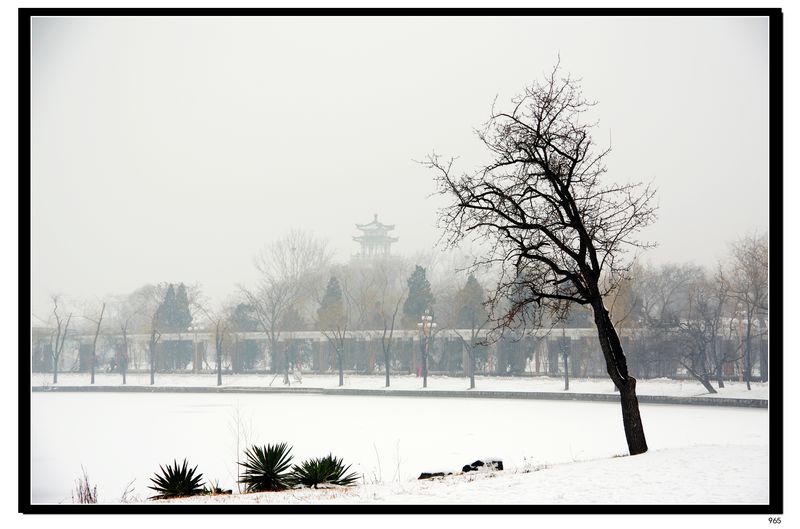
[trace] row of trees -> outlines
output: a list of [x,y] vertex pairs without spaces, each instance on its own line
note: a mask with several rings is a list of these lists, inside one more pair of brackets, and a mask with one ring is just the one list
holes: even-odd
[[[711,381],[716,380],[719,387],[724,387],[723,368],[725,364],[741,363],[743,377],[749,389],[756,352],[754,344],[759,344],[768,331],[768,237],[764,234],[744,237],[733,244],[728,258],[711,271],[692,264],[668,264],[656,267],[635,267],[631,278],[618,289],[609,303],[615,323],[622,333],[631,332],[650,343],[649,347],[640,347],[631,353],[640,356],[646,364],[648,354],[662,358],[671,358],[712,393],[716,392]],[[762,378],[766,377],[766,357],[758,359]],[[738,343],[735,348],[721,347],[725,341]]]
[[[353,330],[370,331],[378,346],[388,388],[397,329],[417,330],[421,315],[428,309],[435,317],[437,331],[451,329],[460,337],[467,359],[463,366],[474,389],[476,365],[487,361],[483,330],[494,330],[495,322],[488,311],[489,292],[475,275],[445,273],[454,261],[436,262],[427,258],[425,267],[395,255],[370,260],[354,259],[348,263],[318,262],[305,273],[279,278],[264,275],[258,287],[241,289],[217,307],[206,302],[198,285],[166,284],[143,287],[130,294],[86,306],[65,315],[63,300],[54,296],[51,333],[46,339],[52,365],[57,365],[68,333],[85,336],[81,356],[94,384],[98,336],[112,353],[108,368],[120,372],[124,383],[130,362],[140,369],[140,359],[131,358],[130,334],[148,335],[146,363],[153,383],[156,372],[186,369],[192,363],[196,369],[215,368],[220,385],[225,364],[237,370],[252,370],[262,366],[282,375],[285,384],[291,383],[290,371],[301,355],[296,342],[281,340],[294,331],[320,331],[325,337],[342,385],[344,370],[352,367],[353,358],[347,349]],[[735,242],[726,261],[712,270],[690,264],[636,265],[627,279],[604,302],[620,335],[631,343],[627,351],[637,376],[671,376],[678,365],[712,392],[724,385],[724,366],[733,364],[742,371],[749,387],[753,365],[758,364],[762,380],[766,375],[766,359],[759,356],[758,344],[768,328],[767,265],[767,235],[753,235]],[[260,270],[275,270],[264,263],[274,259],[283,262],[285,247],[297,254],[304,242],[324,251],[324,244],[304,234],[292,233],[260,254]],[[591,328],[592,312],[576,304],[567,312],[540,319],[541,334],[562,327]],[[194,353],[191,333],[197,330],[214,333],[212,357]],[[231,332],[261,332],[268,337],[266,350],[251,340],[233,344]],[[565,377],[569,377],[569,346],[562,350]],[[162,334],[178,335],[183,340],[162,340]],[[724,347],[726,339],[736,347]]]
[[[221,384],[222,367],[231,332],[261,332],[268,338],[263,365],[269,364],[272,371],[282,373],[284,384],[290,384],[290,371],[296,351],[281,341],[282,334],[310,330],[321,331],[327,338],[343,384],[345,343],[351,330],[368,330],[380,338],[384,366],[391,366],[393,338],[397,329],[416,329],[421,316],[427,309],[444,328],[470,329],[464,340],[470,347],[478,341],[478,330],[484,326],[488,318],[485,307],[486,293],[474,276],[452,274],[452,261],[436,261],[434,253],[423,257],[425,267],[399,256],[385,256],[368,260],[356,258],[345,264],[334,263],[325,243],[306,233],[292,232],[266,247],[255,260],[260,277],[256,285],[241,288],[222,303],[208,303],[198,285],[172,284],[147,285],[127,295],[106,299],[96,306],[92,303],[72,303],[75,307],[64,319],[65,301],[59,296],[52,296],[53,312],[50,318],[41,318],[47,330],[46,345],[55,384],[67,334],[85,336],[95,333],[90,359],[86,359],[82,345],[79,361],[89,363],[94,384],[94,370],[98,362],[95,351],[98,336],[102,334],[113,353],[111,367],[122,374],[124,384],[129,366],[132,334],[149,336],[147,364],[152,384],[157,371],[180,370],[201,359],[192,357],[191,332],[213,332],[218,380]],[[260,350],[249,343],[244,355],[245,367],[254,368],[259,362]],[[442,278],[432,288],[428,270]],[[385,368],[386,386],[390,386],[390,369]],[[173,339],[162,339],[168,333]]]

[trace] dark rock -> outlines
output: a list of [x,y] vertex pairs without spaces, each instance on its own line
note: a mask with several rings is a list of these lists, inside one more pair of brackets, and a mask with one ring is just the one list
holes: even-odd
[[418,480],[426,479],[430,479],[436,477],[443,477],[448,475],[452,475],[452,473],[436,472],[430,473],[426,472],[422,472],[418,478]]
[[481,460],[477,460],[470,465],[466,465],[462,468],[462,472],[466,472],[475,471],[482,467],[486,466],[489,469],[498,470],[502,471],[504,469],[502,460],[489,460],[485,462]]

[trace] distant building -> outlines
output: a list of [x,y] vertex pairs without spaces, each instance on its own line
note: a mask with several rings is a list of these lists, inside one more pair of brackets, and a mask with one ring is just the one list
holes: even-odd
[[375,214],[373,221],[367,224],[355,224],[362,234],[352,239],[360,243],[360,256],[371,256],[386,255],[390,254],[390,246],[393,242],[397,242],[399,238],[389,236],[388,232],[394,230],[394,225],[386,225],[379,222],[377,214]]

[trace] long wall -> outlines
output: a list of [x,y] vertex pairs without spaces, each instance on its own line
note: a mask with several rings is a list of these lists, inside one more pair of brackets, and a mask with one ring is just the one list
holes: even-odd
[[[474,349],[476,374],[536,374],[563,375],[566,355],[571,377],[605,376],[605,363],[599,348],[595,329],[553,329],[548,333],[530,331],[519,337],[501,339],[487,346],[478,344]],[[237,332],[225,337],[223,367],[235,372],[267,369],[275,372],[284,370],[287,362],[308,372],[326,372],[336,370],[337,366],[334,352],[327,337],[319,331],[281,332],[276,353],[271,355],[266,334],[259,332]],[[215,368],[213,333],[187,333],[162,334],[157,352],[159,370],[202,370]],[[631,373],[638,378],[682,377],[686,374],[668,349],[676,347],[674,343],[655,342],[643,334],[627,333],[622,339]],[[469,373],[469,350],[461,336],[469,342],[470,330],[451,330],[438,331],[429,341],[429,372],[462,376]],[[343,368],[348,372],[371,373],[383,371],[384,357],[382,331],[350,331],[345,339]],[[391,342],[390,366],[393,372],[416,373],[420,368],[424,343],[419,331],[395,330]],[[91,360],[90,336],[77,336],[67,342],[59,367],[60,371],[87,371]],[[121,341],[119,337],[105,336],[98,344],[98,370],[116,370]],[[143,369],[147,367],[149,335],[129,335],[128,369]],[[32,371],[52,371],[47,335],[34,336],[32,354]],[[766,381],[768,373],[768,341],[762,338],[753,342],[753,377]],[[723,377],[734,378],[742,374],[741,362],[723,365]],[[734,340],[719,339],[719,351],[732,351],[741,346]],[[487,336],[484,330],[479,337]]]

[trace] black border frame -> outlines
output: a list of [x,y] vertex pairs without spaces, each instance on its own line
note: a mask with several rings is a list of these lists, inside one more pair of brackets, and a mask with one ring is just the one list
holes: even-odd
[[[18,383],[19,441],[18,512],[25,514],[384,514],[762,514],[782,514],[784,509],[783,368],[783,104],[783,14],[781,8],[460,8],[456,9],[426,8],[18,8],[19,166],[19,364]],[[32,504],[30,496],[31,410],[30,334],[32,324],[30,306],[31,175],[30,171],[31,83],[31,21],[32,17],[81,16],[274,16],[303,16],[572,16],[657,17],[662,16],[769,17],[769,186],[771,273],[770,288],[773,332],[770,337],[770,361],[771,365],[769,413],[769,504],[765,505],[508,505],[259,505],[164,504],[110,505]]]

